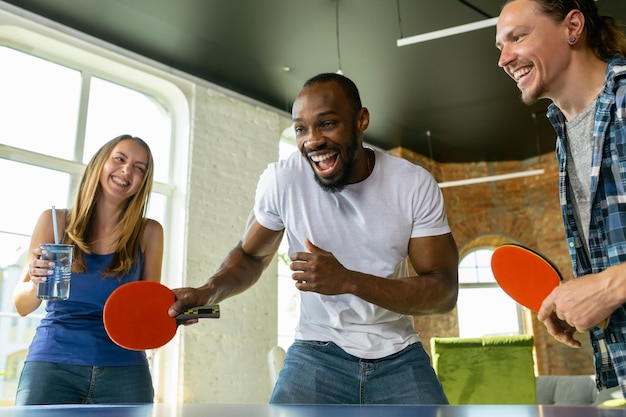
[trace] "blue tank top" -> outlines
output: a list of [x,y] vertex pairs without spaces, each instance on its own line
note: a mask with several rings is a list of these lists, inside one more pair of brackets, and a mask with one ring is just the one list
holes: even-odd
[[103,325],[103,307],[110,294],[121,285],[140,279],[143,265],[143,255],[140,249],[138,259],[127,274],[120,280],[116,277],[105,277],[102,273],[112,260],[113,254],[104,255],[92,254],[85,254],[86,272],[72,274],[69,299],[61,301],[48,301],[45,309],[47,313],[37,328],[27,356],[26,361],[42,361],[75,365],[104,366],[148,365],[145,352],[128,350],[118,346],[108,336]]

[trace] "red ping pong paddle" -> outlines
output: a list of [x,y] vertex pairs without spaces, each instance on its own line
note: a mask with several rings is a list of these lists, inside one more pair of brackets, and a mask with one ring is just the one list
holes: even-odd
[[543,301],[556,286],[560,285],[562,278],[557,268],[547,259],[538,253],[521,245],[505,244],[495,249],[492,255],[491,262],[492,271],[497,282],[503,290],[517,302],[533,311],[538,312]]
[[[492,271],[497,282],[502,289],[517,302],[533,311],[538,312],[544,300],[562,281],[562,276],[552,262],[532,249],[516,244],[505,244],[495,249],[492,255],[491,262]],[[605,328],[608,322],[607,318],[597,326]]]
[[147,350],[161,347],[167,343],[175,336],[178,325],[190,319],[199,318],[219,318],[220,314],[219,305],[192,308],[173,318],[168,315],[168,310],[175,300],[174,293],[167,287],[157,282],[147,281],[136,281],[121,286],[111,293],[105,304],[103,312],[103,319],[106,332],[114,343],[129,350]]

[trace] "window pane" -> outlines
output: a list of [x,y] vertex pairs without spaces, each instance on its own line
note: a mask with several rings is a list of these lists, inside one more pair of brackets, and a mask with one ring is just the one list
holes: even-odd
[[[54,205],[59,208],[67,208],[70,191],[70,174],[7,160],[0,158],[0,178],[2,178],[2,193],[3,197],[14,196],[8,200],[4,199],[0,207],[0,231],[31,235],[36,222],[42,212]],[[19,179],[19,181],[12,181],[7,179]]]
[[469,267],[462,268],[460,266],[458,271],[459,277],[459,283],[462,284],[468,284],[477,283],[478,281],[477,271],[475,267],[467,268]]
[[475,265],[484,267],[486,266],[490,266],[492,254],[493,254],[493,250],[487,249],[482,249],[472,252],[475,258]]
[[148,218],[158,221],[162,225],[166,224],[165,220],[167,199],[165,195],[152,192],[150,198],[147,212],[146,214]]
[[494,250],[486,249],[479,249],[469,253],[459,262],[459,283],[494,283],[495,281],[491,268],[491,257]]
[[488,266],[481,266],[476,268],[477,273],[478,277],[478,282],[483,283],[492,283],[496,282],[490,265]]
[[23,267],[29,246],[30,236],[24,236],[0,232],[0,366],[0,400],[10,401],[14,399],[18,381],[28,347],[34,334],[35,329],[44,310],[45,302],[26,318],[18,318],[13,306],[12,295],[17,283],[22,277]]
[[0,130],[0,142],[15,147],[70,160],[74,160],[75,143],[81,83],[81,72],[5,47],[0,47],[0,113],[1,117]]
[[169,178],[170,145],[171,139],[171,120],[170,113],[158,102],[154,98],[134,90],[93,76],[91,83],[85,139],[83,162],[87,163],[99,148],[109,140],[122,134],[128,134],[142,138],[150,146],[155,162],[155,182],[168,182]]
[[520,334],[520,329],[517,304],[505,292],[498,287],[496,288],[467,288],[460,290],[457,303],[460,337],[480,337],[490,335],[497,335]]
[[[4,232],[0,232],[0,271],[13,265],[21,265],[24,257],[29,248],[30,236],[14,234]],[[3,286],[1,293],[3,301],[6,295],[12,293],[13,288],[9,288],[7,292]],[[9,305],[12,305],[12,301],[9,300]]]

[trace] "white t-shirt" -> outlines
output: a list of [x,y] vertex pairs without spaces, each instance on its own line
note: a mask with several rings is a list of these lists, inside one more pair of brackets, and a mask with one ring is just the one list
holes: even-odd
[[[409,238],[442,235],[450,232],[441,192],[433,177],[424,169],[403,159],[376,151],[375,165],[370,176],[361,182],[347,185],[341,192],[333,193],[323,190],[315,180],[312,168],[299,152],[295,152],[287,159],[269,165],[260,178],[257,188],[254,211],[256,219],[262,226],[272,230],[285,230],[289,245],[289,254],[306,251],[303,239],[308,238],[315,245],[333,254],[343,266],[348,269],[383,277],[394,278],[406,276]],[[413,318],[387,310],[350,294],[327,296],[312,292],[301,292],[301,304],[300,319],[295,332],[296,339],[324,341],[332,341],[350,354],[365,359],[381,358],[397,352],[420,339],[413,327]]]

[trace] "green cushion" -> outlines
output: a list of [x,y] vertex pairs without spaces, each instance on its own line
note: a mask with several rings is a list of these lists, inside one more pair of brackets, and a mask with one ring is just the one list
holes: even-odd
[[533,349],[534,341],[531,335],[473,338],[431,338],[431,349],[434,368],[441,382],[451,404],[536,404],[536,387],[534,371]]
[[611,399],[613,400],[608,400],[598,405],[598,407],[605,408],[611,408],[615,407],[619,408],[626,407],[626,399]]

